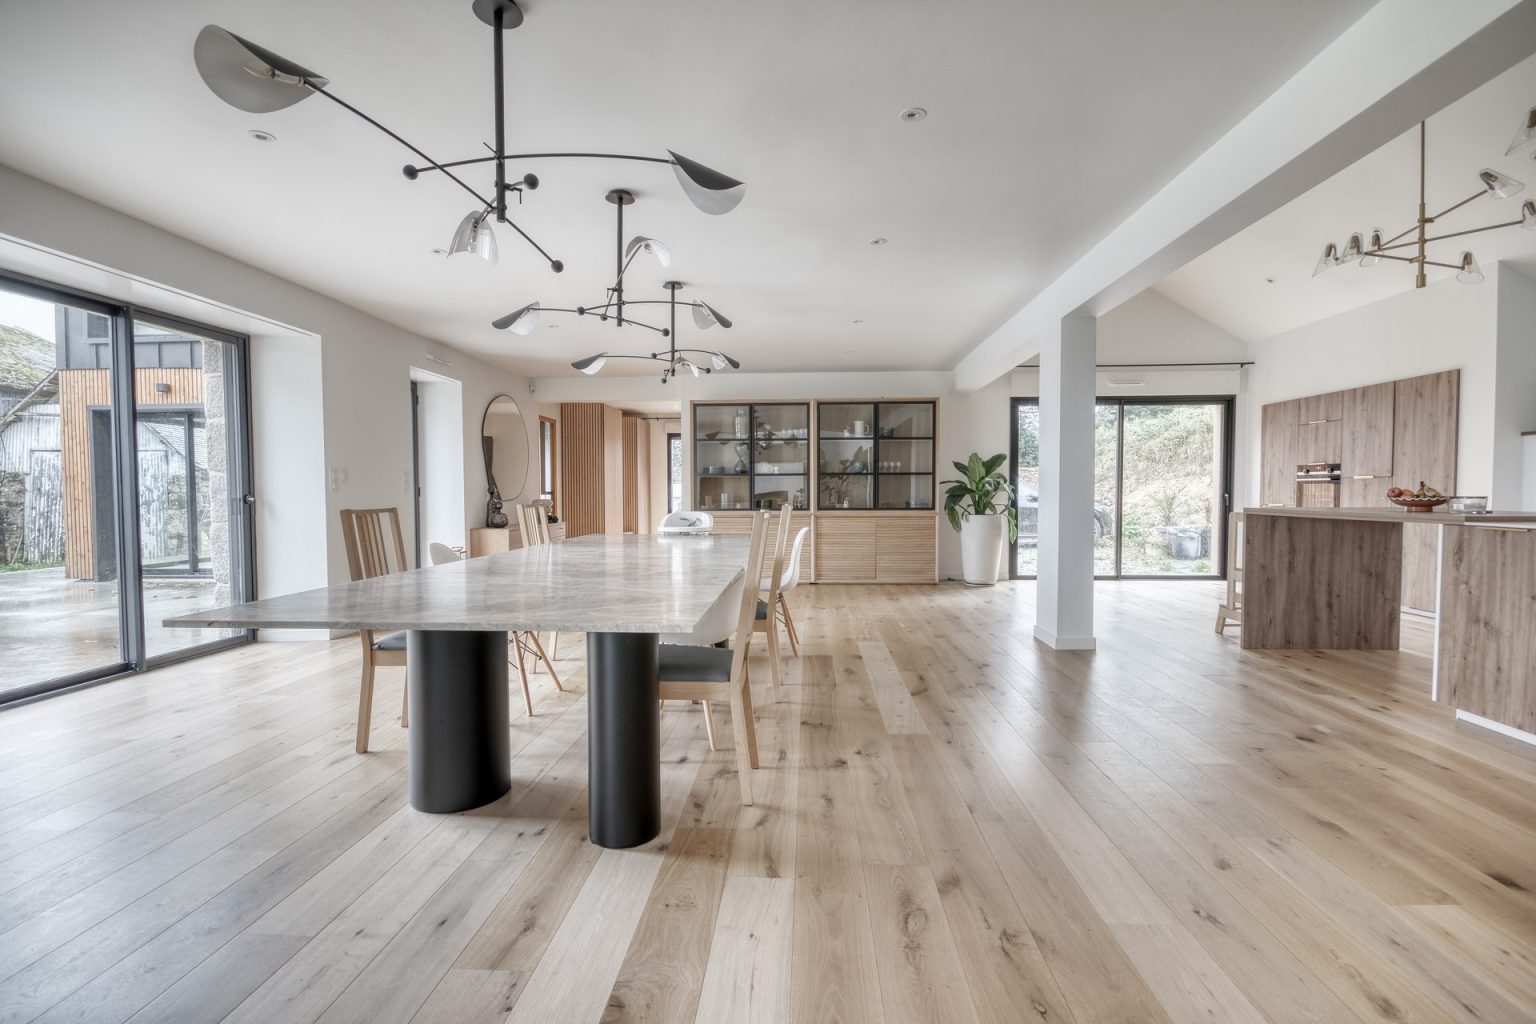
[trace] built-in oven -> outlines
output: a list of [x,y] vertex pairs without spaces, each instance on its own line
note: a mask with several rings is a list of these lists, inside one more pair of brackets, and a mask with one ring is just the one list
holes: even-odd
[[1296,480],[1297,506],[1304,508],[1335,508],[1339,506],[1341,471],[1341,464],[1333,463],[1298,464]]

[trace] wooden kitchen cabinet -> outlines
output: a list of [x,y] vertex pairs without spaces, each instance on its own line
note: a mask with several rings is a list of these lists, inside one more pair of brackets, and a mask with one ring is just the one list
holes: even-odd
[[1297,435],[1296,463],[1300,464],[1323,463],[1336,464],[1342,461],[1342,422],[1337,420],[1304,422],[1298,424]]
[[1296,468],[1299,461],[1298,457],[1299,401],[1293,401],[1264,405],[1261,415],[1261,504],[1294,506],[1296,502]]
[[[1390,477],[1393,471],[1393,449],[1396,382],[1387,382],[1343,392],[1341,466],[1344,477],[1357,476]],[[1382,484],[1382,490],[1391,484]]]
[[[1393,483],[1406,488],[1416,488],[1421,481],[1449,495],[1456,493],[1457,429],[1459,414],[1459,369],[1396,381],[1394,398]],[[1403,606],[1433,612],[1437,605],[1436,587],[1439,532],[1437,527],[1410,523],[1404,529]]]
[[1298,423],[1303,424],[1342,420],[1344,392],[1333,392],[1331,393],[1307,397],[1297,400],[1298,412]]
[[819,582],[932,583],[936,580],[937,516],[902,512],[858,514],[835,512],[816,515],[816,575]]

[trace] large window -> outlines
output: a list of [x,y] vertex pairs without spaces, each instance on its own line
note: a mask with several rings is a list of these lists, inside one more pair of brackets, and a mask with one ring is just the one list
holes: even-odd
[[552,418],[540,416],[539,421],[540,477],[540,499],[549,502],[552,511],[556,511],[555,501],[556,491],[557,455],[557,422]]
[[[1228,398],[1101,399],[1096,403],[1093,523],[1095,574],[1100,578],[1216,577],[1223,574],[1225,515],[1230,497],[1232,400]],[[1019,529],[1013,564],[1015,578],[1034,578],[1038,566],[1039,410],[1037,399],[1013,400],[1013,443]]]
[[252,594],[244,383],[245,339],[182,322],[110,305],[40,283],[0,277],[0,664],[0,703],[246,639],[248,630],[173,630],[161,624],[166,617],[248,599]]

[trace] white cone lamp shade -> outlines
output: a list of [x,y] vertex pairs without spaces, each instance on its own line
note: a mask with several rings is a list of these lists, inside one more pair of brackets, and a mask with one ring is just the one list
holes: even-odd
[[1353,233],[1348,238],[1338,259],[1339,264],[1351,262],[1360,259],[1364,251],[1363,236],[1359,233]]
[[1479,174],[1479,178],[1486,190],[1497,198],[1508,198],[1523,190],[1524,184],[1497,171],[1485,168]]
[[461,253],[473,254],[494,265],[498,262],[497,244],[491,227],[487,221],[490,215],[490,211],[473,211],[462,219],[454,233],[448,251],[450,256]]
[[252,113],[269,113],[294,105],[314,93],[305,80],[319,87],[329,84],[327,79],[293,62],[214,25],[207,25],[200,32],[194,44],[194,62],[205,84],[223,101],[241,110]]
[[[1382,229],[1373,227],[1368,237],[1368,250],[1380,250],[1384,244]],[[1362,267],[1368,267],[1380,263],[1380,256],[1374,255],[1362,254],[1358,264]]]
[[669,248],[663,243],[655,239],[643,236],[637,236],[628,243],[625,252],[625,258],[626,264],[638,252],[643,252],[654,256],[662,267],[666,268],[670,266],[671,256]]
[[1517,152],[1536,145],[1536,107],[1532,107],[1528,112],[1521,126],[1517,131],[1506,151],[1506,155],[1511,155]]
[[532,333],[538,325],[539,321],[540,308],[539,303],[535,302],[525,306],[492,322],[492,326],[498,329],[509,329],[515,334],[526,336]]
[[601,371],[606,363],[608,353],[604,352],[572,362],[571,366],[586,375],[594,375]]
[[1484,274],[1474,256],[1470,251],[1463,251],[1458,262],[1459,268],[1456,278],[1459,282],[1467,284],[1476,284],[1484,281]]
[[1322,254],[1315,266],[1312,276],[1316,276],[1338,264],[1339,260],[1337,246],[1331,242],[1326,244]]
[[732,326],[732,321],[727,318],[706,303],[701,301],[693,303],[693,317],[696,327],[702,330],[710,329],[717,324],[727,329]]
[[1528,230],[1536,231],[1536,202],[1528,200],[1522,205],[1521,228]]
[[707,214],[718,215],[728,213],[739,204],[745,193],[745,185],[739,181],[669,150],[676,177],[685,194],[698,209]]

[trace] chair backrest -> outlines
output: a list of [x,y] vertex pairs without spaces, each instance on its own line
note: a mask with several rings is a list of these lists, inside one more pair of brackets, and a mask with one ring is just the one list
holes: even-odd
[[753,527],[736,622],[731,671],[732,682],[742,679],[747,654],[753,632],[757,603],[757,587],[750,583],[761,579],[765,560],[770,518],[768,513],[753,513]]
[[810,530],[810,527],[802,527],[797,533],[793,541],[790,554],[779,587],[780,593],[792,590],[798,585],[803,547]]
[[659,531],[676,530],[712,530],[714,523],[712,515],[706,512],[689,510],[680,510],[667,514],[660,523]]
[[451,547],[440,542],[431,542],[428,549],[430,561],[434,565],[439,565],[454,562],[461,560],[462,556]]
[[410,568],[407,564],[398,509],[393,507],[372,509],[340,509],[344,540],[351,577],[354,581],[382,576]]
[[516,508],[523,547],[534,547],[550,543],[550,535],[542,506],[535,504],[518,504]]
[[759,578],[765,580],[768,594],[767,600],[771,609],[778,596],[781,586],[785,566],[792,509],[790,503],[786,502],[781,506],[774,545],[771,556],[765,556],[765,567],[771,565],[771,574],[765,577],[760,574]]

